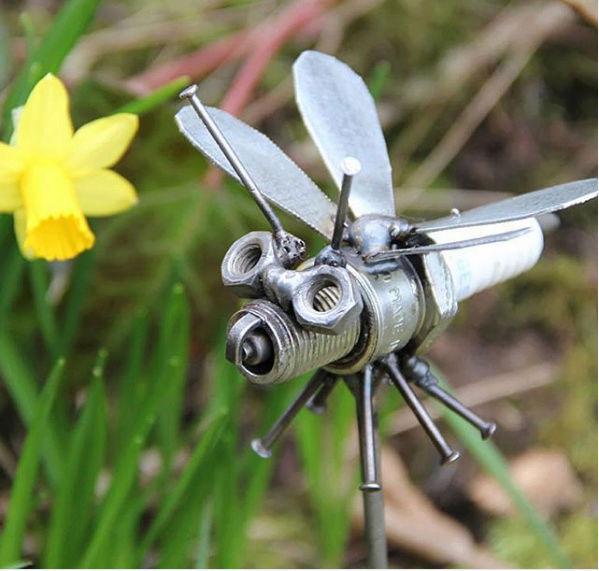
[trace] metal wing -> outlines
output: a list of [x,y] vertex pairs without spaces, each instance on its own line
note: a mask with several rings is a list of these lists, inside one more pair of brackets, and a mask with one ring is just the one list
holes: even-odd
[[[209,113],[231,144],[263,194],[270,202],[302,221],[328,239],[332,237],[336,206],[294,162],[276,145],[266,136],[222,110],[209,107]],[[212,162],[239,181],[239,178],[218,146],[191,106],[186,105],[177,113],[175,118],[181,132],[190,142],[196,148]]]
[[592,178],[563,184],[535,191],[472,209],[462,213],[438,219],[416,224],[416,229],[423,231],[432,231],[509,221],[533,217],[567,208],[587,201],[597,196],[598,179]]
[[362,167],[360,174],[354,179],[348,205],[356,217],[367,214],[395,215],[391,169],[387,150],[374,102],[363,80],[345,64],[331,56],[313,51],[304,51],[293,65],[296,100],[305,124],[337,186],[341,187],[342,176],[341,163],[345,157],[352,156],[358,159]]

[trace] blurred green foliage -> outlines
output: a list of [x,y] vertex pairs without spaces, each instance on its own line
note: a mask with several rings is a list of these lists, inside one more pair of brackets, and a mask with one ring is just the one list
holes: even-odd
[[[178,80],[141,100],[133,100],[93,70],[71,91],[75,125],[122,109],[143,114],[139,135],[119,170],[135,183],[141,198],[138,207],[115,218],[92,221],[97,247],[68,264],[25,263],[15,247],[10,217],[0,217],[0,374],[5,388],[0,394],[1,440],[20,460],[15,471],[3,465],[2,494],[10,501],[0,542],[0,564],[7,568],[28,562],[49,567],[149,567],[340,566],[346,561],[351,505],[356,493],[357,463],[348,464],[345,456],[355,412],[348,392],[336,391],[328,415],[319,418],[302,411],[296,424],[294,456],[282,445],[283,467],[256,457],[248,447],[250,435],[266,430],[306,379],[265,390],[248,387],[223,357],[224,322],[238,303],[222,290],[218,267],[229,244],[245,232],[267,227],[242,188],[226,179],[216,188],[204,182],[208,166],[179,135],[171,119],[178,103],[169,101],[184,81]],[[475,329],[481,342],[516,343],[522,330],[531,331],[564,354],[561,377],[537,405],[526,399],[521,408],[546,408],[533,441],[565,449],[586,487],[585,505],[594,502],[597,459],[596,412],[596,218],[578,209],[550,242],[546,258],[529,273],[496,289],[488,314],[481,316],[466,303],[449,333],[456,336]],[[597,166],[584,155],[562,150],[596,136],[596,62],[586,49],[543,46],[493,115],[478,129],[457,160],[433,180],[433,186],[484,186],[520,191],[542,186],[556,177],[586,177]],[[453,95],[416,105],[402,92],[402,84],[421,85],[437,77],[442,59],[504,8],[503,3],[446,2],[382,3],[348,23],[339,56],[365,75],[382,108],[390,111],[386,133],[398,182],[409,177],[481,86],[480,70]],[[4,107],[3,139],[10,137],[10,109],[23,102],[34,81],[47,71],[57,72],[94,17],[98,29],[141,10],[141,4],[68,0],[56,15],[35,13],[21,18],[30,51],[18,69],[11,71],[6,49],[19,19],[17,5],[0,9],[0,81],[10,86]],[[557,542],[527,505],[519,518],[492,520],[486,537],[496,556],[521,567],[551,566],[562,557]],[[581,513],[561,515],[554,520],[560,544],[576,566],[590,566],[597,554],[596,518]],[[181,53],[245,26],[251,2],[221,2],[216,18],[192,40],[171,39]],[[262,126],[280,140],[295,141],[304,133],[289,98],[265,118]],[[257,95],[279,87],[289,75],[291,62],[307,44],[301,37],[283,48],[268,68]],[[108,69],[118,68],[125,78],[152,64],[157,48],[108,55]],[[501,456],[462,434],[463,444],[501,480],[513,487]],[[395,394],[384,394],[380,425],[387,426],[400,401]],[[175,17],[198,19],[208,5],[170,6]],[[223,67],[208,86],[215,94],[230,82],[230,68]],[[295,535],[295,548],[273,554],[280,535]],[[510,148],[515,137],[535,148],[513,153]],[[306,238],[302,225],[284,216],[286,227]],[[47,295],[62,279],[68,284],[62,295]],[[321,244],[312,236],[311,252]]]

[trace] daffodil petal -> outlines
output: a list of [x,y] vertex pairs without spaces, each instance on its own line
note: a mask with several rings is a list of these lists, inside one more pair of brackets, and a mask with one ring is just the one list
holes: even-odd
[[93,172],[86,176],[74,180],[75,189],[82,211],[89,216],[106,216],[121,212],[135,205],[138,201],[134,186],[123,177],[112,170],[102,169]]
[[22,155],[18,150],[0,141],[0,185],[3,183],[11,183],[16,182],[24,167]]
[[25,248],[27,218],[25,210],[21,208],[14,212],[14,227],[18,245],[23,256],[28,259],[34,259],[34,254],[32,248]]
[[55,75],[48,74],[38,82],[31,92],[22,112],[16,130],[16,146],[28,154],[37,156],[41,155],[61,159],[67,156],[73,134],[73,129],[69,111],[69,100],[67,91],[62,82]]
[[93,246],[94,237],[82,212],[71,180],[60,166],[53,162],[38,162],[28,167],[23,175],[21,185],[23,202],[26,215],[26,234],[24,245],[26,251],[33,251],[35,256],[49,260],[63,260],[72,258]]
[[2,183],[0,181],[0,213],[7,213],[12,212],[22,207],[22,203],[19,186],[16,182]]
[[114,165],[119,160],[130,144],[138,128],[138,118],[135,114],[121,113],[93,121],[83,126],[76,131],[72,140],[71,149],[68,160],[68,166],[73,174],[84,173],[92,170],[106,168]]

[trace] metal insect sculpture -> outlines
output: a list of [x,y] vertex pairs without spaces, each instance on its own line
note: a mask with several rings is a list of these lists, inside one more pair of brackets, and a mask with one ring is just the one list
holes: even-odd
[[[387,567],[380,466],[373,397],[380,384],[386,380],[397,388],[440,453],[442,464],[460,457],[443,437],[412,387],[416,386],[466,419],[487,439],[496,429],[495,423],[485,421],[441,388],[422,356],[455,315],[460,300],[533,267],[542,252],[543,234],[535,217],[582,203],[597,196],[597,178],[550,187],[435,220],[412,224],[396,215],[390,162],[373,99],[361,78],[335,57],[307,50],[294,63],[295,96],[304,121],[340,191],[338,203],[334,204],[269,138],[223,111],[203,106],[193,85],[180,94],[188,103],[175,116],[182,134],[212,162],[242,183],[249,191],[272,227],[272,232],[252,232],[237,240],[226,253],[221,266],[223,284],[235,294],[252,300],[230,318],[225,355],[251,383],[270,384],[283,382],[315,369],[316,373],[267,434],[251,444],[262,457],[269,457],[274,444],[305,404],[315,413],[325,410],[327,398],[342,379],[356,399],[369,566],[376,568]],[[269,202],[293,215],[330,242],[314,259],[305,260],[305,242],[285,231]]]

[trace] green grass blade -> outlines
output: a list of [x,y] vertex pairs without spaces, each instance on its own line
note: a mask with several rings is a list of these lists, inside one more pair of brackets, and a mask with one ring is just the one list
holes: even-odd
[[[174,354],[168,351],[175,351],[170,345],[172,330],[162,326],[160,334],[159,345],[162,349],[158,352],[158,360],[153,362],[151,383],[145,399],[135,408],[139,410],[135,418],[129,441],[118,458],[110,488],[103,505],[91,539],[79,566],[87,568],[102,564],[102,554],[108,548],[111,534],[130,493],[133,487],[138,470],[139,459],[149,433],[170,392],[169,381],[179,370],[181,364]],[[172,319],[180,297],[184,294],[179,283],[172,287],[163,322],[174,323]]]
[[80,321],[86,294],[88,290],[91,275],[93,270],[96,250],[93,249],[78,256],[74,263],[74,268],[70,283],[70,287],[66,297],[65,307],[60,325],[60,336],[58,350],[60,355],[67,355],[76,337]]
[[89,568],[103,566],[102,554],[104,550],[109,549],[109,540],[114,526],[118,520],[121,512],[133,487],[138,470],[139,459],[149,432],[154,423],[158,410],[163,402],[164,388],[157,382],[145,401],[137,418],[129,442],[119,458],[114,471],[112,483],[103,504],[90,541],[83,555],[81,562],[77,567]]
[[119,108],[117,112],[130,113],[141,115],[149,112],[163,104],[169,101],[181,91],[185,87],[189,84],[190,80],[189,76],[182,76],[157,89],[146,96],[130,102]]
[[[91,388],[84,407],[71,437],[64,473],[58,489],[56,501],[53,507],[43,559],[45,568],[70,568],[76,563],[76,556],[80,551],[86,528],[90,520],[93,506],[95,485],[104,459],[107,431],[107,407],[103,376],[106,352],[101,350],[92,372],[92,381]],[[73,490],[77,491],[76,502],[73,497]]]
[[[530,528],[540,539],[548,554],[559,568],[568,568],[572,566],[567,556],[560,546],[555,534],[549,524],[545,522],[528,499],[517,486],[510,473],[508,464],[498,448],[492,442],[482,441],[478,432],[463,419],[445,407],[439,406],[440,411],[451,429],[481,466],[498,484],[510,497],[523,519],[528,522]],[[451,388],[438,369],[434,367],[434,372],[444,388],[451,392]]]
[[355,422],[355,403],[350,393],[341,383],[330,397],[327,415],[315,415],[303,410],[296,420],[296,438],[304,471],[308,484],[308,494],[315,518],[316,536],[320,546],[321,564],[326,567],[339,567],[342,561],[349,530],[351,500],[357,489],[357,472],[355,466],[348,470],[344,455],[349,435]]
[[9,77],[11,70],[11,66],[10,47],[8,29],[6,25],[3,12],[0,9],[0,85],[4,85]]
[[64,60],[73,48],[79,38],[85,31],[94,17],[97,8],[101,0],[67,0],[63,4],[47,33],[34,51],[29,54],[26,62],[20,74],[13,83],[5,101],[3,113],[4,139],[9,140],[12,130],[11,110],[23,104],[32,88],[47,72],[58,73]]
[[391,69],[390,62],[383,60],[377,63],[371,73],[368,83],[368,87],[374,100],[377,101],[380,97],[386,84],[387,84],[390,76]]
[[206,502],[201,513],[198,535],[198,544],[197,548],[194,568],[199,569],[205,569],[208,567],[210,551],[210,538],[213,519],[213,508],[211,502]]
[[[157,567],[168,569],[188,568],[192,559],[194,546],[206,539],[199,536],[201,529],[201,520],[206,506],[209,502],[209,496],[213,489],[214,477],[214,470],[210,468],[203,477],[195,480],[188,501],[181,506],[172,519],[173,525],[170,525],[164,530],[160,544],[160,556]],[[212,467],[218,462],[218,455],[213,453],[210,456]]]
[[2,287],[0,289],[0,329],[4,327],[10,312],[15,297],[21,284],[22,273],[25,267],[25,261],[17,248],[11,248],[6,261],[3,260],[3,265],[1,273],[3,277]]
[[148,334],[148,317],[145,312],[137,316],[129,344],[124,374],[121,381],[118,394],[118,411],[117,428],[115,432],[115,457],[120,456],[120,452],[127,446],[136,416],[132,413],[143,400],[147,389],[147,379],[142,373]]
[[58,392],[64,369],[65,361],[60,358],[54,367],[39,397],[36,407],[35,419],[32,424],[25,441],[18,466],[11,494],[9,507],[0,541],[0,565],[10,564],[19,559],[26,528],[27,520],[31,511],[35,485],[37,478],[44,436],[50,414]]
[[[34,376],[10,336],[4,331],[0,330],[0,374],[25,426],[31,429],[36,417],[36,403],[38,398],[39,388]],[[52,423],[50,417],[45,429],[43,453],[48,476],[54,488],[60,480],[62,469],[63,450],[57,431]]]
[[[215,553],[214,566],[217,568],[232,569],[241,567],[240,561],[243,557],[243,551],[239,543],[240,532],[244,529],[241,515],[242,511],[241,504],[242,499],[238,485],[239,479],[239,471],[236,464],[237,425],[234,419],[230,418],[228,422],[218,445],[216,457],[220,460],[214,471],[215,487],[214,493],[215,519]],[[239,522],[239,527],[230,522]]]
[[186,466],[174,487],[170,491],[153,519],[151,524],[140,544],[140,555],[146,553],[156,539],[163,530],[174,512],[183,502],[190,489],[192,482],[203,472],[207,472],[206,460],[207,456],[211,452],[222,433],[226,412],[222,411],[211,419],[206,430],[198,442]]
[[[243,537],[245,528],[243,518],[242,496],[239,486],[242,475],[251,476],[248,472],[240,470],[238,449],[240,400],[243,390],[243,385],[236,367],[224,359],[224,343],[219,343],[216,350],[217,354],[214,371],[214,381],[215,393],[212,400],[213,407],[221,407],[228,411],[228,415],[223,432],[217,446],[216,456],[220,461],[214,468],[213,477],[215,481],[213,501],[214,509],[214,531],[215,543],[214,566],[218,568],[239,568],[243,559]],[[234,520],[239,525],[230,525]],[[219,339],[225,339],[224,333]]]
[[54,360],[58,357],[58,339],[56,322],[53,310],[48,302],[46,295],[48,287],[48,267],[46,262],[40,260],[36,260],[29,263],[29,271],[39,325],[46,348]]
[[[263,497],[266,492],[276,461],[267,461],[256,454],[250,446],[246,444],[242,467],[242,472],[245,476],[246,485],[243,491],[242,514],[242,520],[246,526],[261,506]],[[269,389],[262,407],[262,421],[255,435],[263,435],[269,430],[280,414],[289,404],[297,392],[296,383],[287,383]],[[245,534],[240,541],[244,543]]]
[[169,363],[170,369],[169,376],[163,380],[166,387],[164,403],[161,410],[158,425],[164,460],[165,472],[169,470],[178,446],[180,425],[180,417],[183,405],[186,375],[190,327],[190,315],[189,308],[182,284],[174,284],[161,327],[161,341],[159,349],[160,361],[163,365]]

